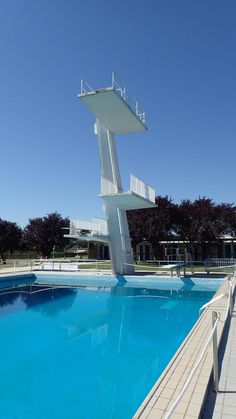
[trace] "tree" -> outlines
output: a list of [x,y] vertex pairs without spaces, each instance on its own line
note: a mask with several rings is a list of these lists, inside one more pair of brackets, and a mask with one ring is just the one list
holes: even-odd
[[201,244],[205,255],[209,254],[209,245],[215,242],[219,242],[222,238],[224,234],[232,230],[235,217],[235,211],[232,205],[224,203],[216,205],[210,198],[203,197],[192,202],[189,200],[183,200],[178,207],[178,220],[175,227],[176,232],[180,238],[186,245],[187,249],[193,252],[193,247],[195,243]]
[[224,234],[229,234],[232,236],[236,235],[235,234],[236,228],[236,213],[235,208],[232,204],[226,203],[222,203],[215,206],[215,221],[213,225],[213,228],[216,239],[218,240],[222,239]]
[[23,241],[27,248],[41,254],[45,257],[49,257],[53,250],[58,249],[63,249],[67,242],[67,240],[64,236],[64,232],[63,228],[68,227],[69,223],[69,219],[63,219],[61,215],[55,212],[41,218],[30,219],[28,224],[25,228],[23,234]]
[[137,244],[141,242],[144,238],[148,240],[152,245],[155,257],[160,259],[161,255],[160,241],[164,240],[168,240],[172,238],[175,225],[176,221],[176,215],[177,207],[168,196],[162,197],[158,195],[155,199],[156,206],[155,208],[151,208],[139,210],[133,210],[128,212],[128,218],[130,235],[132,240],[132,245]]
[[15,223],[0,219],[0,255],[3,262],[4,263],[6,263],[6,259],[8,251],[9,252],[11,252],[19,248],[22,234],[22,231],[20,227]]
[[157,207],[153,208],[147,209],[147,221],[145,226],[146,228],[146,237],[148,241],[152,244],[153,249],[155,258],[159,259],[162,258],[162,251],[160,246],[160,242],[165,240],[167,241],[173,238],[175,223],[176,225],[176,216],[177,206],[173,203],[172,199],[167,196],[162,197],[158,195],[155,200]]
[[147,218],[145,209],[140,209],[142,210],[133,210],[127,211],[127,218],[129,227],[129,231],[131,239],[135,258],[136,258],[136,247],[145,237],[145,223]]

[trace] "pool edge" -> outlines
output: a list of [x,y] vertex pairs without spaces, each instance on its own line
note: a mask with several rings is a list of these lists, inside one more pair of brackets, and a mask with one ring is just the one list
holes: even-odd
[[[224,315],[228,303],[225,298],[213,304],[208,309],[204,311],[195,324],[152,388],[134,414],[133,419],[148,418],[149,414],[153,417],[161,418],[165,416],[177,398],[185,383],[190,372],[197,360],[203,347],[203,343],[210,334],[211,328],[211,311],[216,310]],[[212,372],[212,349],[210,345],[204,359],[194,375],[189,387],[173,414],[181,415],[181,418],[193,416],[197,418],[200,416],[207,392]],[[226,323],[219,323],[217,332],[218,338],[218,349],[220,345]],[[216,295],[228,291],[226,276],[225,279],[215,294]],[[235,289],[235,282],[233,285],[233,293]]]

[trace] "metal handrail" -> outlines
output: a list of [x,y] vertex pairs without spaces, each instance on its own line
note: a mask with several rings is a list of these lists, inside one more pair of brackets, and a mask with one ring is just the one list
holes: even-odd
[[221,264],[223,265],[217,265],[205,266],[205,269],[209,269],[208,268],[212,269],[216,268],[217,269],[234,268],[236,267],[235,263],[227,265],[225,265]]
[[89,84],[86,80],[82,79],[81,78],[81,83],[80,87],[81,89],[80,94],[82,95],[91,93],[95,93],[95,91]]
[[232,265],[236,265],[236,259],[234,258],[208,258],[204,260],[205,267],[206,266],[213,267],[226,266],[226,264]]
[[[211,339],[213,340],[213,360],[214,382],[214,388],[217,393],[218,391],[218,383],[219,379],[218,374],[218,360],[217,337],[217,325],[220,320],[220,313],[213,311],[212,314],[212,324],[213,326],[210,335],[196,364],[192,370],[185,384],[178,397],[168,412],[164,417],[164,419],[169,419],[182,398],[186,391],[190,383],[195,372],[199,366],[204,356]],[[232,315],[232,284],[230,280],[228,280],[229,286],[229,295],[227,311],[226,317],[223,321],[227,320],[228,314]],[[208,302],[208,306],[212,304],[214,299],[214,302],[220,299],[227,294],[223,294]],[[202,305],[201,309],[204,307]]]
[[200,313],[201,311],[215,302],[219,300],[225,296],[227,296],[227,295],[225,292],[224,294],[220,294],[220,295],[212,299],[207,303],[200,307],[199,312]]
[[[73,271],[99,272],[102,270],[100,268],[99,270],[99,265],[106,265],[110,268],[110,262],[108,261],[102,260],[98,260],[86,261],[84,265],[84,263],[83,259],[74,260],[58,259],[36,259],[31,261],[31,271],[35,270],[48,271],[61,271],[66,270],[64,265],[67,265],[68,269],[68,270],[72,270],[74,267]],[[83,264],[85,268],[86,264],[90,265],[95,265],[95,266],[91,268],[87,268],[83,269],[83,266],[80,265]]]
[[94,217],[92,221],[81,220],[77,219],[70,219],[70,226],[69,228],[70,234],[77,234],[81,231],[85,230],[89,232],[94,235],[101,235],[108,236],[107,219],[97,218]]
[[210,335],[199,358],[195,366],[191,372],[185,384],[178,397],[167,414],[167,415],[164,416],[164,419],[169,419],[177,406],[182,398],[190,383],[195,372],[199,366],[204,356],[210,342],[216,330],[217,325],[219,321],[219,317],[218,316],[215,322]]
[[140,105],[135,97],[136,96],[131,95],[128,91],[125,84],[118,78],[116,73],[112,71],[112,89],[113,89],[118,92],[120,96],[124,99],[129,106],[135,113],[141,121],[145,124],[145,112],[141,109]]

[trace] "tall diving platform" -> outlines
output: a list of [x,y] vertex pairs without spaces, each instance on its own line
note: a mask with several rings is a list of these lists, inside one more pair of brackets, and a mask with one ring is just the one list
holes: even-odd
[[[112,73],[112,86],[110,87],[94,90],[88,83],[83,80],[81,82],[81,91],[78,97],[94,115],[96,120],[94,127],[94,131],[97,136],[99,149],[101,172],[101,191],[100,196],[104,201],[106,220],[99,224],[100,227],[96,229],[93,223],[90,227],[92,228],[82,229],[82,221],[70,220],[70,234],[66,235],[68,237],[74,237],[80,240],[103,241],[109,245],[112,269],[113,273],[117,275],[134,274],[134,263],[126,212],[128,210],[147,208],[155,207],[155,190],[131,174],[130,191],[124,192],[122,186],[120,172],[116,148],[115,135],[135,132],[146,131],[145,116],[138,103],[128,92],[126,86]],[[88,231],[87,235],[84,231]]]

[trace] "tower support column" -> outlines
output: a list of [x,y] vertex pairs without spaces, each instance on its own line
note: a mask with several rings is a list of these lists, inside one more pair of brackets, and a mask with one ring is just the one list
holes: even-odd
[[[110,253],[112,268],[113,273],[120,275],[134,274],[134,263],[130,237],[127,219],[126,211],[106,202],[105,207],[108,228]],[[98,136],[99,149],[101,169],[101,195],[112,194],[122,192],[121,180],[114,135],[101,124],[97,119],[95,132]]]

